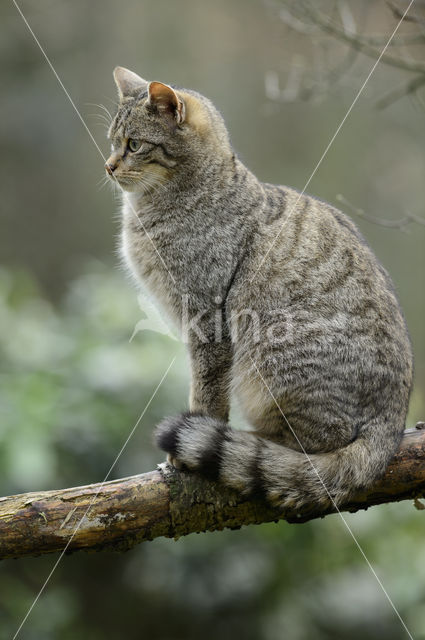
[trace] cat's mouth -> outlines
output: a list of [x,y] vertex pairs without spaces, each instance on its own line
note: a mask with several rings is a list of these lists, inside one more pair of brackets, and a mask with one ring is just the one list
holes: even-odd
[[114,172],[112,173],[107,171],[108,174],[111,181],[116,183],[124,190],[129,191],[133,191],[140,188],[140,181],[139,176],[132,174],[131,175],[127,172]]
[[106,169],[109,176],[112,181],[117,183],[124,191],[140,191],[146,193],[158,191],[167,181],[168,175],[168,169],[161,167],[153,162],[148,165],[149,169],[143,172],[139,172],[128,170],[123,170],[120,168],[116,171],[111,172]]

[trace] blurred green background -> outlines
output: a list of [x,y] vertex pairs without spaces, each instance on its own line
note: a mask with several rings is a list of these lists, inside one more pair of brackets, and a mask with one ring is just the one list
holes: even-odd
[[[0,166],[1,191],[0,348],[0,458],[2,495],[101,481],[174,356],[175,363],[111,475],[115,478],[151,470],[163,457],[151,444],[152,427],[163,415],[185,409],[188,387],[188,368],[182,344],[152,331],[132,332],[143,316],[134,287],[119,266],[116,250],[119,229],[118,202],[110,188],[101,188],[103,161],[11,1],[0,4],[1,39]],[[20,6],[104,154],[108,153],[101,104],[114,111],[115,95],[111,70],[119,63],[143,76],[195,89],[209,96],[223,112],[234,144],[244,161],[260,178],[302,189],[374,62],[360,54],[333,82],[325,82],[328,65],[338,63],[346,51],[314,33],[299,34],[283,22],[278,6],[256,0],[166,0],[63,2],[25,0]],[[64,557],[19,635],[23,640],[119,638],[161,640],[235,638],[274,640],[403,638],[408,637],[340,517],[334,516],[299,526],[281,523],[172,540],[158,539],[124,554],[77,554]],[[425,217],[425,111],[420,101],[406,96],[383,111],[375,103],[387,91],[407,79],[405,73],[380,64],[307,190],[338,206],[338,194],[370,216],[396,220],[409,213]],[[425,638],[424,514],[405,501],[345,517],[415,639]],[[354,218],[393,278],[410,328],[416,360],[416,379],[408,424],[424,418],[425,346],[425,226],[409,225],[410,234]],[[11,639],[57,558],[51,556],[0,563],[0,639]],[[363,29],[389,34],[396,25],[384,2],[346,2]],[[272,92],[269,84],[276,79],[282,88],[292,88],[294,68],[300,70],[305,91]]]

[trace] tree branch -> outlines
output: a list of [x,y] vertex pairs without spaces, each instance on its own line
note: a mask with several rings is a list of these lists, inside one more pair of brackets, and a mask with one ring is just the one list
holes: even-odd
[[309,98],[318,93],[323,93],[324,88],[329,89],[352,64],[359,52],[370,57],[375,61],[379,58],[382,63],[404,71],[414,73],[415,77],[409,80],[402,86],[393,89],[379,101],[379,108],[385,108],[393,102],[409,94],[417,95],[425,84],[425,66],[417,50],[417,46],[423,47],[425,43],[425,20],[409,12],[407,15],[393,3],[387,2],[389,8],[396,19],[414,24],[414,32],[401,33],[399,29],[389,41],[389,34],[365,34],[363,28],[358,29],[349,5],[346,1],[334,0],[318,7],[310,0],[266,0],[278,13],[279,17],[288,27],[300,33],[313,36],[309,39],[313,42],[316,35],[322,33],[347,46],[349,54],[345,60],[335,68],[334,61],[340,58],[341,54],[333,52],[333,56],[327,63],[328,69],[323,70],[319,83],[311,80],[306,87],[300,86],[297,96],[302,99]]
[[[17,557],[62,551],[71,539],[68,550],[126,550],[138,543],[162,536],[175,538],[195,532],[220,530],[285,519],[289,522],[299,523],[333,513],[333,509],[322,510],[315,504],[300,513],[281,513],[258,501],[249,500],[237,493],[193,475],[176,471],[164,463],[155,471],[110,482],[52,491],[36,492],[0,498],[0,558]],[[365,492],[357,494],[350,503],[342,506],[341,510],[352,512],[379,504],[421,497],[425,491],[425,429],[406,431],[399,451],[394,458],[383,479]],[[423,506],[416,500],[419,509]]]
[[351,203],[341,194],[337,194],[335,199],[345,207],[349,209],[351,213],[371,223],[388,228],[394,229],[398,229],[407,233],[409,224],[416,223],[425,226],[425,218],[423,218],[414,214],[408,213],[398,220],[391,220],[373,216],[366,214],[364,210],[355,206]]
[[[312,23],[320,27],[323,31],[328,33],[345,42],[355,49],[376,60],[381,53],[376,44],[372,41],[368,41],[367,37],[363,37],[356,34],[347,32],[342,29],[332,21],[323,16],[321,12],[317,10],[309,3],[302,3],[303,10]],[[425,74],[425,65],[419,61],[392,55],[385,52],[381,57],[381,62],[393,67],[420,74]]]
[[416,93],[418,89],[425,85],[425,73],[423,76],[419,76],[415,77],[408,82],[392,90],[382,97],[377,101],[376,106],[380,109],[384,109],[393,103],[401,98],[411,94]]

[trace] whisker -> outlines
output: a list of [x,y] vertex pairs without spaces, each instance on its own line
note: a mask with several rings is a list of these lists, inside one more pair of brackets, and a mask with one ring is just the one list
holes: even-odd
[[90,114],[88,114],[87,117],[93,118],[97,118],[101,120],[108,125],[109,128],[110,124],[110,123],[108,119],[104,114],[92,113]]
[[107,184],[111,183],[111,181],[108,176],[104,175],[96,184],[97,189],[98,187],[98,191],[102,190]]
[[104,131],[108,132],[109,130],[110,125],[104,122],[96,122],[95,121],[94,126],[101,127]]
[[113,119],[113,117],[110,112],[103,104],[91,103],[86,103],[86,105],[90,106],[94,106],[100,109],[106,113],[104,114],[96,114],[99,115],[104,115],[105,119],[107,117],[109,123],[111,123]]
[[101,104],[97,105],[104,111],[105,111],[110,120],[111,122],[113,118],[113,117],[110,112],[105,105]]

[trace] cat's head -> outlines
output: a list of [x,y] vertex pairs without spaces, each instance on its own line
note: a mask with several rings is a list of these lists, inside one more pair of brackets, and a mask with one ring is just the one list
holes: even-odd
[[114,78],[118,89],[119,99],[118,111],[110,126],[108,134],[112,147],[110,156],[105,165],[106,172],[127,191],[153,191],[165,185],[177,177],[181,180],[189,177],[193,172],[232,154],[226,128],[221,116],[209,100],[193,91],[176,89],[160,82],[148,82],[122,66],[114,69]]

